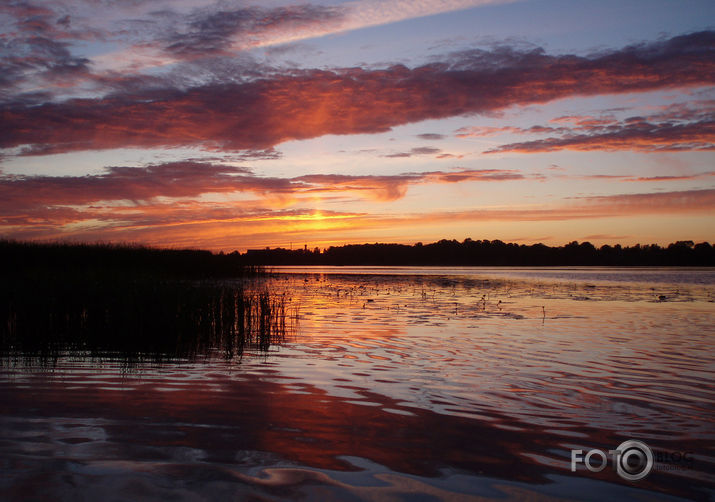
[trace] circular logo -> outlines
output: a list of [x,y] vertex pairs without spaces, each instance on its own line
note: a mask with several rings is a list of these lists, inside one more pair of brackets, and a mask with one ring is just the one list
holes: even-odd
[[635,440],[627,440],[620,444],[617,449],[619,453],[616,465],[617,473],[623,478],[630,481],[636,481],[642,479],[648,475],[653,466],[653,455],[651,450],[645,443]]

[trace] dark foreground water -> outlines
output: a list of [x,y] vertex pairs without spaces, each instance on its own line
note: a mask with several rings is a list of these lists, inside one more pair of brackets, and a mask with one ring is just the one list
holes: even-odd
[[[674,269],[317,269],[278,269],[267,286],[273,298],[281,298],[292,329],[279,344],[247,345],[240,356],[217,348],[170,360],[59,350],[49,358],[30,353],[4,355],[0,372],[0,500],[494,500],[707,500],[715,497],[715,388],[715,271]],[[597,448],[606,452],[633,438],[650,446],[654,460],[649,474],[636,482],[620,478],[610,458],[602,472],[591,472],[581,463],[571,472],[571,451]]]

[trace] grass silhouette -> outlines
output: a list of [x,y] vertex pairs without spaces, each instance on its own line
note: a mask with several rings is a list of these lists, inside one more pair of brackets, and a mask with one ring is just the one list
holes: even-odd
[[49,362],[67,352],[99,356],[113,354],[132,359],[192,358],[218,349],[228,358],[240,357],[247,346],[265,351],[284,337],[286,330],[284,297],[274,297],[261,286],[261,269],[254,267],[244,267],[226,257],[201,251],[161,250],[132,246],[98,245],[31,244],[2,242],[0,247],[3,269],[0,293],[0,353],[7,357],[35,357]]

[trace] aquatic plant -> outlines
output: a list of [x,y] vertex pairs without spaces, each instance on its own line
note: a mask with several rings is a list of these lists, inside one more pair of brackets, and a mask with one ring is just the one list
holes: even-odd
[[190,358],[218,349],[228,358],[242,355],[245,348],[252,346],[266,352],[272,344],[281,342],[286,332],[285,299],[272,297],[268,291],[251,291],[243,284],[236,282],[157,281],[141,280],[88,281],[82,278],[6,284],[0,295],[0,352],[6,354],[29,354],[51,359],[64,352],[84,352],[92,355],[117,354],[131,358]]
[[116,355],[130,359],[152,359],[191,358],[219,349],[227,358],[240,357],[249,346],[266,352],[273,344],[280,342],[286,331],[285,297],[273,297],[260,280],[260,270],[231,266],[222,270],[206,253],[112,246],[20,245],[5,242],[0,245],[0,254],[5,258],[1,275],[3,286],[0,290],[0,354],[7,358],[37,358],[50,362],[63,354]]

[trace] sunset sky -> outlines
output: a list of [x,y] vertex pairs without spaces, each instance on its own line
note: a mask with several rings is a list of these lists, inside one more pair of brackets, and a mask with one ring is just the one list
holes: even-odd
[[621,244],[715,241],[715,7],[713,0],[368,0],[364,1],[116,0],[3,0],[0,11],[0,237],[17,239],[125,242],[231,251],[265,247],[323,247],[360,242],[418,242],[466,238],[560,245],[573,240]]

